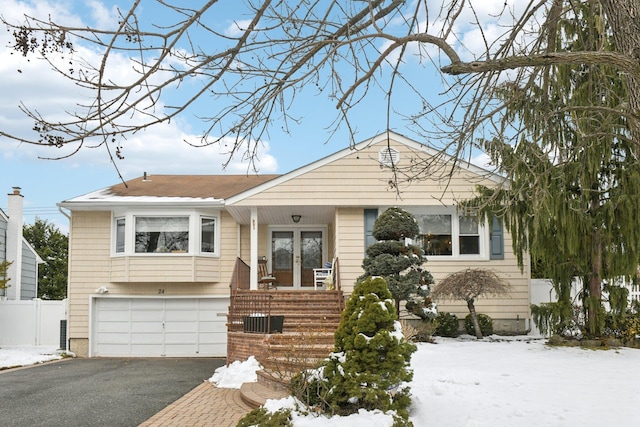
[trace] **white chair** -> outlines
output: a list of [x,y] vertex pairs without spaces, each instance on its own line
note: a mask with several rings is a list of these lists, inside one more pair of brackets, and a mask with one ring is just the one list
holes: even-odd
[[324,264],[326,265],[322,268],[313,269],[314,277],[314,290],[317,290],[318,286],[324,286],[328,277],[332,276],[333,272],[333,262]]

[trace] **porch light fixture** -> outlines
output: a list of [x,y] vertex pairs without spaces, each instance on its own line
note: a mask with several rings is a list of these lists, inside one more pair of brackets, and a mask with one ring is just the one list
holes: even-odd
[[301,219],[301,215],[292,215],[291,217],[294,223],[299,223]]

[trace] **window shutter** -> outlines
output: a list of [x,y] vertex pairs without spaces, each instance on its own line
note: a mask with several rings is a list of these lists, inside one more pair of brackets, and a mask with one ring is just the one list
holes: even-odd
[[364,209],[364,230],[365,250],[372,244],[376,242],[376,240],[373,236],[373,231],[374,225],[378,215],[378,209]]
[[495,216],[493,216],[490,237],[490,259],[504,259],[504,247],[503,224],[501,220]]

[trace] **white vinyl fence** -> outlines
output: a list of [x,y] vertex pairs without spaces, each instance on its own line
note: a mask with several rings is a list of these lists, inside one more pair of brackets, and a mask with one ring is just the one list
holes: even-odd
[[[0,300],[0,346],[51,346],[60,347],[61,339],[61,320],[67,320],[67,300],[53,301],[34,299],[35,300],[19,301]],[[66,329],[62,335],[66,338]]]

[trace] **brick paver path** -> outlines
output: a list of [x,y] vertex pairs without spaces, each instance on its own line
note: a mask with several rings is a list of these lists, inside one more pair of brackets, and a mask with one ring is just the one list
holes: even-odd
[[142,427],[188,426],[193,427],[200,426],[205,427],[235,427],[240,418],[253,409],[242,400],[239,389],[218,388],[208,381],[205,382],[140,425]]

